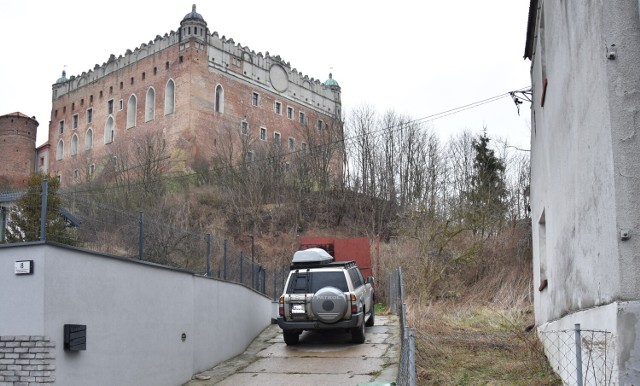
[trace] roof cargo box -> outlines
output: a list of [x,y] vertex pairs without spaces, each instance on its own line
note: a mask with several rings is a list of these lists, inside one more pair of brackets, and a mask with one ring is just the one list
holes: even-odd
[[292,263],[294,266],[300,264],[327,264],[333,262],[334,258],[327,252],[323,249],[319,248],[309,248],[304,250],[300,250],[294,253]]

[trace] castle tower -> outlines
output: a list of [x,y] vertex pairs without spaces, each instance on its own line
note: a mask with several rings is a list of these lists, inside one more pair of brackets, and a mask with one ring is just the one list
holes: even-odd
[[192,7],[192,12],[188,13],[183,19],[180,24],[180,42],[182,43],[189,40],[193,38],[201,41],[206,43],[206,38],[208,34],[207,28],[207,24],[202,15],[196,12],[196,6],[195,3]]
[[38,123],[34,117],[29,117],[19,112],[16,112],[0,116],[0,189],[12,187],[22,188],[26,187],[29,176],[34,172],[35,168],[36,147],[35,146]]

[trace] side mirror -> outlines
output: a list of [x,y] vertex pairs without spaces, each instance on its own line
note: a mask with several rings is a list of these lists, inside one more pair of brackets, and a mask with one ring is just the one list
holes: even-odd
[[374,282],[374,278],[372,277],[367,277],[366,282],[368,284],[373,284]]

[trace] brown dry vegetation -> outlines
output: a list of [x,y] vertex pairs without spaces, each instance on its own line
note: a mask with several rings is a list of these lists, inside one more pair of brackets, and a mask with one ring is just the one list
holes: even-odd
[[[457,232],[439,252],[431,244],[425,247],[425,236],[410,232],[411,220],[398,217],[396,221],[388,221],[387,226],[394,231],[387,240],[381,240],[379,251],[373,238],[371,246],[378,292],[381,300],[386,294],[388,273],[401,266],[406,287],[409,324],[415,329],[418,385],[556,385],[561,384],[549,367],[534,330],[526,331],[534,322],[532,304],[532,275],[529,220],[516,221],[481,243],[466,230]],[[204,223],[214,218],[220,230],[236,229],[235,241],[248,249],[248,243],[242,231],[256,226],[256,252],[264,266],[280,266],[288,264],[291,255],[296,250],[299,236],[327,236],[348,237],[365,235],[358,226],[360,218],[374,215],[366,212],[344,211],[338,227],[326,219],[337,218],[337,199],[351,207],[363,204],[349,201],[358,197],[338,197],[337,193],[327,195],[327,202],[302,207],[303,220],[291,228],[299,209],[296,205],[264,205],[254,219],[245,218],[245,224],[218,199],[214,199],[211,188],[198,188],[191,198],[200,209],[194,210]]]
[[[506,153],[506,142],[499,154],[489,148],[489,137],[465,133],[444,146],[429,130],[412,120],[389,113],[378,119],[374,111],[364,108],[355,113],[345,127],[352,136],[350,141],[338,141],[332,136],[305,152],[283,154],[283,149],[275,145],[263,154],[256,153],[256,162],[236,161],[219,157],[203,161],[190,179],[164,179],[156,172],[162,168],[144,168],[145,174],[133,177],[150,183],[133,185],[128,178],[116,179],[116,185],[97,197],[101,202],[126,203],[129,210],[144,211],[177,229],[229,239],[235,247],[248,251],[254,241],[256,261],[268,269],[287,267],[300,236],[370,237],[379,299],[384,299],[388,274],[398,267],[403,267],[409,323],[416,330],[418,384],[457,385],[496,384],[557,384],[533,333],[524,330],[533,323],[530,219],[528,212],[528,159],[526,155],[513,156]],[[193,255],[188,242],[172,243],[181,260]],[[158,151],[158,155],[122,170],[136,170],[141,165],[163,164],[165,157]],[[328,165],[343,156],[346,160],[342,173],[336,177]],[[167,258],[168,252],[160,251],[160,258]],[[379,256],[376,241],[380,240]]]
[[[398,265],[402,267],[407,296],[407,314],[410,326],[414,328],[416,351],[417,383],[423,385],[562,385],[549,366],[532,326],[534,322],[532,304],[532,271],[529,244],[529,227],[527,223],[521,223],[481,246],[477,255],[450,265],[438,264],[434,267],[427,258],[421,258],[415,241],[400,239],[383,245],[380,252],[381,272],[389,271]],[[458,245],[458,250],[465,250],[464,245]],[[435,283],[427,284],[428,280],[436,279]],[[457,242],[464,244],[466,239],[462,238]],[[434,276],[434,271],[443,273]]]

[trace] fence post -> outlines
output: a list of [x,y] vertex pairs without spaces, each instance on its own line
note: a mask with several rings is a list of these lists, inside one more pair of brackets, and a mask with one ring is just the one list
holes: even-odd
[[206,256],[206,272],[208,277],[212,277],[211,268],[211,234],[206,234],[207,249]]
[[223,246],[223,276],[224,280],[227,280],[227,241],[228,240],[224,239]]
[[39,237],[40,241],[46,241],[46,217],[47,207],[48,185],[48,180],[43,178],[42,185],[42,195],[41,202],[42,200],[41,211],[40,237]]
[[0,206],[1,215],[1,219],[0,221],[2,226],[0,229],[0,242],[4,242],[5,241],[6,233],[7,211],[6,207],[2,206]]
[[251,239],[251,280],[252,284],[251,285],[252,289],[256,289],[255,274],[255,255],[254,240],[254,236],[252,235],[248,237],[252,238]]
[[273,296],[274,302],[277,298],[277,280],[278,268],[276,267],[274,268],[273,285]]
[[142,260],[144,259],[144,214],[141,210],[139,213],[139,259]]
[[240,251],[240,283],[243,283],[243,253],[244,252]]
[[581,327],[579,323],[575,323],[575,333],[576,355],[576,372],[577,386],[583,386],[582,360],[581,347]]
[[415,357],[415,347],[414,332],[412,328],[407,328],[408,332],[408,337],[407,335],[409,347],[408,377],[409,385],[415,386],[416,382]]
[[261,270],[262,286],[262,290],[261,292],[266,295],[266,269],[262,268]]
[[399,300],[400,298],[399,304],[404,305],[405,294],[404,291],[404,285],[402,272],[402,268],[400,266],[398,269],[399,293]]

